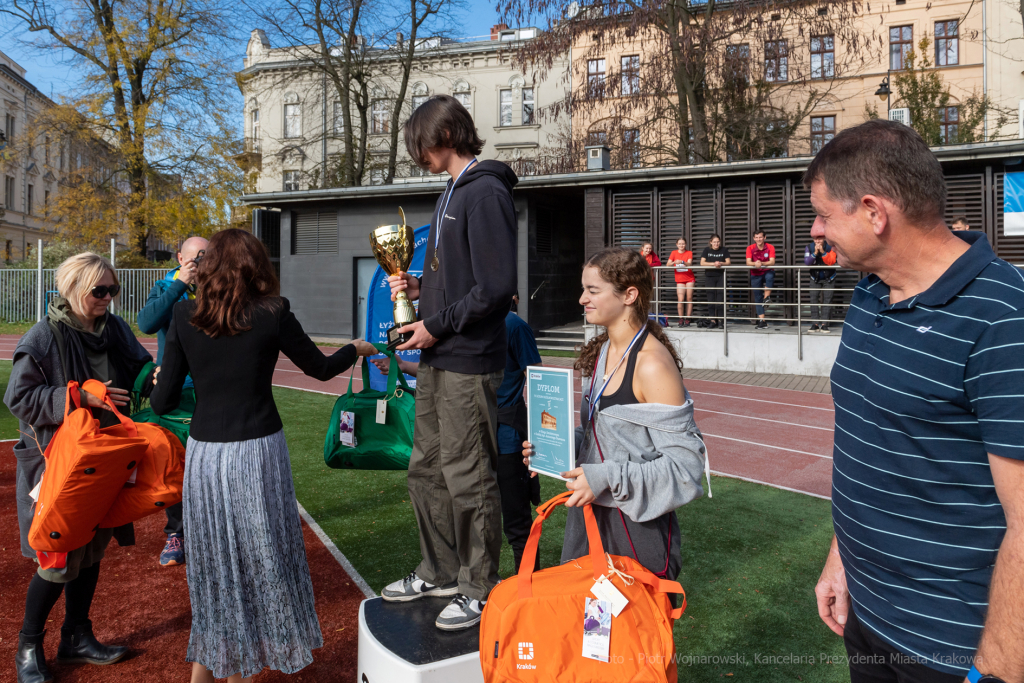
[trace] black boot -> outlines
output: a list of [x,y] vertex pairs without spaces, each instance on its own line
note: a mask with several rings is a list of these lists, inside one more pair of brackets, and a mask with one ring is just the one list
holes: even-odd
[[62,663],[75,664],[87,663],[97,665],[106,665],[115,663],[125,657],[128,652],[128,648],[124,646],[107,646],[98,642],[93,634],[91,620],[73,627],[61,626],[61,641],[58,649],[57,660]]
[[45,629],[42,633],[32,636],[19,632],[19,646],[16,655],[16,665],[17,683],[51,683],[54,679],[46,664],[43,646],[45,634]]

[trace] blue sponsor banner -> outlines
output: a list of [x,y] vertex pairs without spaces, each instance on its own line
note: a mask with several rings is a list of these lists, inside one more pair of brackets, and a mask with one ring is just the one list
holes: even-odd
[[[394,324],[393,309],[387,277],[382,268],[378,266],[371,279],[367,300],[366,328],[364,338],[371,343],[387,343],[387,332]],[[429,223],[414,230],[415,245],[413,258],[408,272],[417,277],[421,275],[427,248],[430,227]],[[382,391],[386,388],[386,376],[380,373],[375,366],[370,365],[370,385],[372,389]],[[403,359],[412,362],[419,362],[420,350],[395,352]],[[410,386],[415,386],[415,378],[407,376]],[[414,303],[418,311],[418,302]],[[384,358],[383,354],[375,357]]]
[[1024,235],[1024,172],[1015,172],[1004,175],[1004,234],[1008,236],[1019,236]]

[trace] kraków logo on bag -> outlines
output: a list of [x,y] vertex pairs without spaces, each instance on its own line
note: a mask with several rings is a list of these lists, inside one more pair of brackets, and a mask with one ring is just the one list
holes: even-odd
[[[534,657],[534,646],[532,642],[520,642],[518,645],[518,658],[521,660],[532,660]],[[537,665],[517,663],[515,667],[519,670],[535,670]]]

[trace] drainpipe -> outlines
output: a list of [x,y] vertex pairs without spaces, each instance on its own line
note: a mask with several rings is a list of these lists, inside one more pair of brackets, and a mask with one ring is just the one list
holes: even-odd
[[[982,32],[983,40],[983,96],[987,96],[987,84],[988,80],[987,63],[987,9],[985,0],[981,0],[983,28]],[[988,142],[988,112],[986,112],[983,123],[984,140]]]
[[[326,84],[327,80],[326,75],[326,64],[322,72],[322,162],[321,187],[326,187],[327,157],[327,111]],[[325,59],[330,59],[330,49],[328,49]]]

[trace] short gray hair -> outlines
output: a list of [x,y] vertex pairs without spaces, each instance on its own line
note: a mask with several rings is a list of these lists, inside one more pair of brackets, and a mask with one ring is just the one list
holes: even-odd
[[817,180],[823,181],[831,198],[841,202],[846,213],[852,213],[862,197],[869,194],[884,197],[897,206],[913,225],[942,219],[945,212],[947,191],[941,165],[918,133],[908,126],[894,121],[874,119],[854,127],[843,130],[821,149],[803,175],[803,184],[807,189]]

